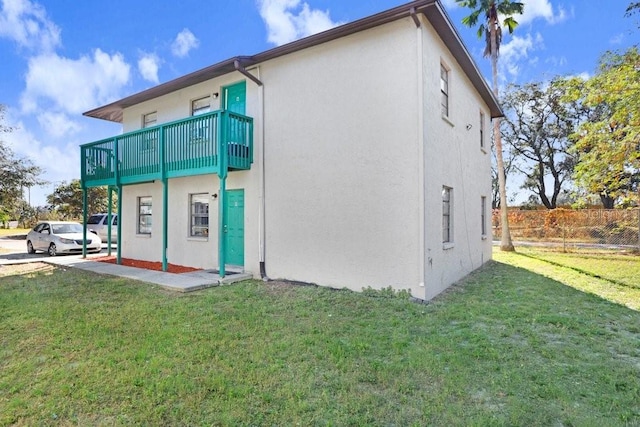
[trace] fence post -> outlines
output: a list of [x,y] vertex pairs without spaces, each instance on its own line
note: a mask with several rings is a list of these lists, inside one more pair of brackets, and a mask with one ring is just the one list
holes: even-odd
[[563,233],[563,252],[565,253],[567,252],[566,243],[566,223],[565,212],[563,208],[560,212],[561,214],[561,221]]

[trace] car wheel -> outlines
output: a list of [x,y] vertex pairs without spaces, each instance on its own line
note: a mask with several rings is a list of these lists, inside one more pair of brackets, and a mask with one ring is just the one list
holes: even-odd
[[52,256],[56,256],[57,252],[56,245],[53,243],[51,243],[48,249],[48,255],[54,257]]
[[27,241],[27,252],[30,254],[35,254],[35,249],[34,249],[31,241]]

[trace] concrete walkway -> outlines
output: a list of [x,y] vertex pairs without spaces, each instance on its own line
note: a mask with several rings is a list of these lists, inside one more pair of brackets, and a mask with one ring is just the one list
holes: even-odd
[[182,292],[189,292],[224,284],[228,284],[253,278],[251,273],[238,273],[228,274],[223,279],[213,270],[203,270],[179,274],[132,267],[97,261],[93,261],[89,258],[84,259],[73,256],[56,256],[41,261],[55,265],[75,268],[102,274],[126,278],[141,281],[158,285],[166,289]]
[[[226,277],[222,278],[213,270],[202,270],[193,272],[177,274],[120,265],[91,260],[96,257],[102,257],[106,254],[89,255],[85,260],[79,255],[65,255],[50,257],[45,254],[27,254],[25,250],[4,254],[0,254],[0,268],[4,265],[21,264],[25,263],[42,262],[54,265],[79,269],[107,275],[116,276],[158,285],[166,289],[181,292],[189,292],[220,285],[232,283],[253,278],[251,273],[227,273]],[[7,247],[7,240],[0,239],[0,247]],[[25,245],[23,240],[20,246]]]

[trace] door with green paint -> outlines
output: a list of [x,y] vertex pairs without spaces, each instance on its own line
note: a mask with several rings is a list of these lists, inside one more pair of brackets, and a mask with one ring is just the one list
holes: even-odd
[[227,252],[226,255],[226,264],[244,266],[244,189],[238,190],[228,190],[225,216],[226,220],[225,228],[225,239]]
[[244,81],[228,86],[224,86],[222,91],[223,95],[222,103],[223,109],[244,115],[246,114],[246,81]]

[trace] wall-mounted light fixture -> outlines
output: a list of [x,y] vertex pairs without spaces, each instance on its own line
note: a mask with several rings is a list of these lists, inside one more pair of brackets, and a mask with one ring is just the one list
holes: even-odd
[[219,97],[219,93],[217,92],[216,92],[212,94],[212,98],[215,99],[217,99]]
[[214,199],[217,199],[218,195],[217,193],[214,193],[214,195],[213,193],[211,197]]
[[468,131],[472,128],[472,124],[467,124],[466,126],[466,130]]

